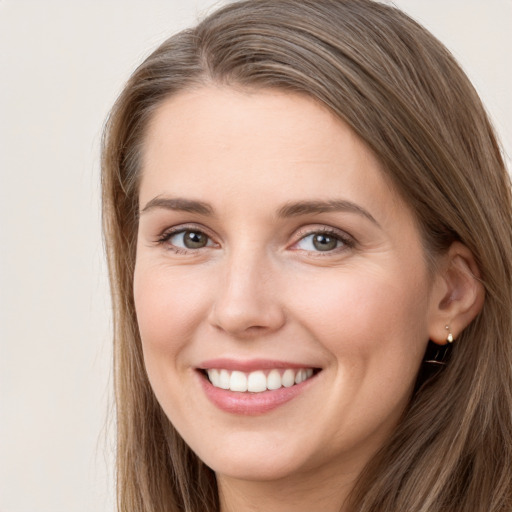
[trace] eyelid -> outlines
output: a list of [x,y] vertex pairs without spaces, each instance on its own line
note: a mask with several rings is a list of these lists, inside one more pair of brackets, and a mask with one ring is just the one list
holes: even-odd
[[344,246],[328,251],[307,251],[320,255],[326,255],[337,253],[356,246],[356,241],[353,236],[342,230],[331,226],[323,225],[316,226],[301,227],[294,235],[294,241],[291,247],[292,250],[306,250],[300,249],[293,249],[297,244],[309,236],[317,234],[324,234],[333,236],[342,242]]
[[[215,240],[208,228],[196,223],[187,223],[185,224],[181,224],[164,229],[156,238],[155,243],[158,245],[168,244],[168,248],[180,253],[197,252],[198,250],[220,245]],[[202,248],[192,249],[184,248],[175,246],[169,242],[171,237],[187,231],[193,231],[203,233],[214,245],[208,245]]]
[[[294,239],[289,249],[293,250],[313,253],[316,255],[320,255],[328,256],[354,247],[357,243],[353,236],[341,229],[326,225],[313,225],[302,227],[294,233],[293,238]],[[210,230],[201,224],[193,223],[186,223],[166,228],[157,235],[155,242],[158,245],[167,245],[167,248],[179,253],[196,253],[202,249],[214,247],[221,245],[216,241],[216,237],[212,235]],[[338,239],[344,246],[326,251],[309,251],[305,249],[296,248],[297,244],[309,236],[315,235],[313,234],[324,234],[332,236]],[[190,249],[176,246],[168,242],[171,237],[187,231],[196,231],[204,234],[213,243],[200,248],[194,249]]]

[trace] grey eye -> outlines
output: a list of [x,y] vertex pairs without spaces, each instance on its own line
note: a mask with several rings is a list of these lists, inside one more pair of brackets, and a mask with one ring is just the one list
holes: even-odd
[[313,233],[302,238],[297,244],[297,248],[308,251],[318,251],[322,252],[331,251],[341,246],[343,242],[337,237],[327,233]]
[[186,230],[174,234],[169,240],[171,244],[177,247],[189,249],[199,249],[211,245],[209,238],[207,235],[199,231],[191,230]]
[[314,234],[312,242],[315,248],[320,251],[329,251],[334,249],[338,246],[339,240],[331,236],[323,234]]

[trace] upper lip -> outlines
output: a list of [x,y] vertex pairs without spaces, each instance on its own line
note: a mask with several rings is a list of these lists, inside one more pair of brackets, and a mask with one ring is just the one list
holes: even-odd
[[204,361],[199,364],[198,369],[202,370],[213,369],[224,369],[234,371],[250,372],[256,370],[279,369],[289,369],[318,368],[317,366],[306,363],[300,363],[277,360],[263,359],[240,360],[229,358],[217,358]]

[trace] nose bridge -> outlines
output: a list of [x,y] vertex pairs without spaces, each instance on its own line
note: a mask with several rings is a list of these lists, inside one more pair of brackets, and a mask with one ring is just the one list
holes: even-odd
[[212,310],[211,321],[217,327],[231,334],[239,336],[246,336],[257,332],[260,334],[278,329],[284,323],[284,313],[280,303],[274,265],[264,248],[255,248],[254,244],[244,243],[232,248],[226,256],[218,289]]

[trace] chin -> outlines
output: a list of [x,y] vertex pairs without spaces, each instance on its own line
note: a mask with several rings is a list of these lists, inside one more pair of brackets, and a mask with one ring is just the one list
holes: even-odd
[[286,442],[285,436],[259,432],[237,432],[226,435],[227,440],[224,444],[221,439],[217,439],[212,450],[212,444],[199,446],[197,451],[191,446],[200,459],[218,475],[244,480],[255,481],[269,481],[282,479],[306,469],[308,462],[308,455],[300,445],[305,443],[294,443]]
[[207,464],[217,475],[241,480],[254,481],[275,481],[283,479],[300,472],[300,462],[289,460],[281,453],[277,452],[271,456],[263,457],[259,454],[247,454],[228,457],[212,461],[212,464]]

